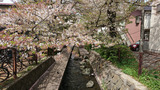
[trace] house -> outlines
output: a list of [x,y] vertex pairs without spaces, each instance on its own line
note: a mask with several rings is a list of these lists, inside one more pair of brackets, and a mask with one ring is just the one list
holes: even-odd
[[152,3],[151,21],[150,26],[151,24],[150,28],[149,43],[149,50],[153,52],[160,52],[160,0],[158,0]]
[[[141,15],[141,10],[137,10],[133,12],[132,12],[129,21],[130,19],[131,23],[126,25],[126,29],[128,29],[128,30],[127,34],[126,34],[128,38],[130,43],[127,44],[129,45],[135,43],[140,40],[140,36],[141,24],[141,17],[142,13]],[[143,41],[144,39],[144,44],[143,48],[144,50],[148,50],[149,48],[149,38],[150,32],[151,14],[151,9],[153,9],[149,6],[145,6],[147,7],[144,7],[144,13],[145,11],[144,16],[144,36]]]
[[13,5],[14,5],[14,1],[17,2],[17,0],[0,0],[0,9],[6,9]]
[[128,45],[132,44],[138,41],[139,39],[140,41],[140,35],[141,21],[140,19],[141,15],[141,11],[139,10],[135,10],[137,11],[132,12],[129,20],[131,23],[126,25],[126,27],[124,28],[128,29],[128,32],[126,34],[129,40],[129,41]]

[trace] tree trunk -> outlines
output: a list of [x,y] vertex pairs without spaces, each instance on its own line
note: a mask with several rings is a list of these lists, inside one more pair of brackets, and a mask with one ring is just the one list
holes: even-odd
[[114,3],[113,0],[111,0],[109,4],[109,7],[107,11],[108,17],[109,24],[108,22],[109,26],[110,33],[109,33],[111,37],[116,37],[117,33],[116,34],[115,22],[116,16],[116,12],[112,10],[113,6],[112,8],[112,3]]

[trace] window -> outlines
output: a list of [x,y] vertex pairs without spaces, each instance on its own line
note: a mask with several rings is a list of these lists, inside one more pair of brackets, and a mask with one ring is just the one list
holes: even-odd
[[140,16],[136,16],[136,20],[135,23],[138,24],[139,24],[140,20]]
[[150,29],[150,25],[151,17],[151,12],[145,12],[144,19],[144,29]]
[[157,12],[160,12],[160,4],[158,4],[157,7]]
[[144,40],[148,41],[149,39],[149,32],[150,34],[149,30],[145,30],[144,33]]

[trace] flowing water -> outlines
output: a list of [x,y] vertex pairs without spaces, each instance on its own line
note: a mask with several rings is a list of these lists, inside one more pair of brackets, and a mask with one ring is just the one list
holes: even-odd
[[[82,74],[82,70],[80,70],[80,64],[81,60],[76,60],[74,59],[74,55],[72,55],[70,61],[69,59],[68,65],[65,72],[62,80],[61,85],[59,89],[60,90],[100,90],[100,88],[93,74],[93,70],[91,69],[91,71],[92,75],[84,75]],[[87,88],[86,85],[88,81],[90,81],[91,80],[94,82],[94,86],[91,88]],[[88,68],[92,68],[91,67],[89,63],[85,66]]]

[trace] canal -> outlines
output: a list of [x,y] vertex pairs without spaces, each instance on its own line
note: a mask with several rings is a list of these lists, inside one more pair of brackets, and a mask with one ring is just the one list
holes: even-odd
[[[82,63],[82,59],[78,59],[78,60],[74,58],[74,53],[71,57],[71,58],[68,63],[67,67],[62,80],[59,90],[100,90],[100,88],[97,82],[93,73],[93,71],[89,63],[85,62],[85,64],[86,65],[82,66],[83,61]],[[90,72],[88,73],[87,71],[87,73],[83,70],[87,70]]]

